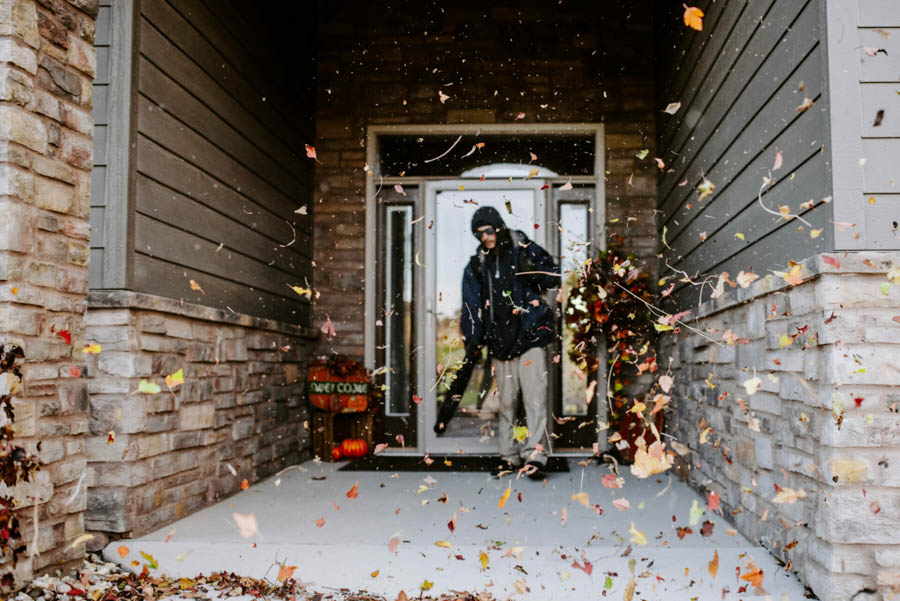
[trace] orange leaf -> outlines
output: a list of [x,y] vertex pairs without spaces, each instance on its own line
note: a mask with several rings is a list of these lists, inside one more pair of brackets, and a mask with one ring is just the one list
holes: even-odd
[[763,580],[763,570],[758,568],[751,571],[746,572],[741,575],[741,579],[745,580],[755,586],[760,586]]
[[240,486],[242,490],[247,490],[249,487],[249,483],[247,479],[243,479]]
[[356,481],[351,488],[347,491],[346,496],[350,499],[354,499],[358,497],[358,481]]
[[717,550],[715,550],[714,555],[712,559],[708,564],[708,572],[714,580],[716,578],[719,565],[719,558]]
[[511,489],[509,486],[504,492],[500,499],[498,503],[498,508],[503,508],[511,493]]
[[695,7],[689,7],[685,4],[684,6],[685,10],[683,17],[684,23],[687,26],[698,31],[702,31],[703,27],[703,23],[702,18],[704,15],[703,11],[699,8]]
[[316,527],[321,528],[323,527],[325,523],[325,519],[321,517],[316,520]]
[[117,548],[117,550],[118,554],[123,558],[127,556],[130,552],[129,548],[126,546],[122,545]]
[[278,573],[277,578],[279,582],[283,582],[291,577],[297,566],[292,566],[282,565]]

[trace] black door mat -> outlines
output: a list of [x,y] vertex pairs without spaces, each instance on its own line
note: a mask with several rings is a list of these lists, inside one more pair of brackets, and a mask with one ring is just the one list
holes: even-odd
[[[374,455],[354,460],[341,467],[338,471],[374,471],[397,472],[401,471],[418,472],[490,472],[503,461],[498,456],[468,455],[431,456],[432,463],[428,466],[422,456]],[[565,457],[557,456],[550,456],[544,471],[551,472],[569,472],[569,465]]]

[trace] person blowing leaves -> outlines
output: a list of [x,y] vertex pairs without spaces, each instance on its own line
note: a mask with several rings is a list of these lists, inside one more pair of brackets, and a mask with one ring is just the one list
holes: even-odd
[[[480,207],[473,216],[470,228],[481,244],[466,266],[463,277],[461,326],[466,358],[439,412],[435,432],[442,432],[458,403],[452,397],[462,394],[483,346],[488,346],[500,399],[498,434],[502,462],[495,474],[518,470],[526,462],[529,478],[544,480],[549,443],[547,433],[548,372],[546,347],[556,339],[556,317],[542,297],[543,292],[560,286],[559,268],[549,253],[519,230],[509,230],[498,211],[492,207]],[[514,429],[518,396],[521,390],[526,416],[527,436],[523,445],[517,445]]]

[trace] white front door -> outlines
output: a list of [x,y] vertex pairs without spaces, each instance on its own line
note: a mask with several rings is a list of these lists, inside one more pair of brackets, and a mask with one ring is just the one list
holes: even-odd
[[479,245],[469,226],[473,215],[479,207],[492,206],[498,210],[509,228],[523,231],[534,241],[546,248],[548,215],[544,180],[484,180],[461,179],[432,181],[425,184],[424,308],[417,321],[424,343],[424,358],[418,371],[418,390],[423,391],[418,417],[419,447],[432,454],[490,454],[498,452],[495,385],[479,398],[479,385],[484,374],[479,366],[475,371],[455,417],[448,426],[445,435],[438,437],[433,430],[437,414],[436,397],[449,383],[447,376],[463,357],[462,339],[459,325],[462,307],[462,280],[464,268]]

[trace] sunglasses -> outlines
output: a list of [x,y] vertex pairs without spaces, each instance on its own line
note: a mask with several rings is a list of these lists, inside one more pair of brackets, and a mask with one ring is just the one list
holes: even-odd
[[492,235],[496,234],[496,229],[492,226],[486,226],[485,228],[480,230],[476,230],[475,235],[477,239],[481,240],[484,235]]

